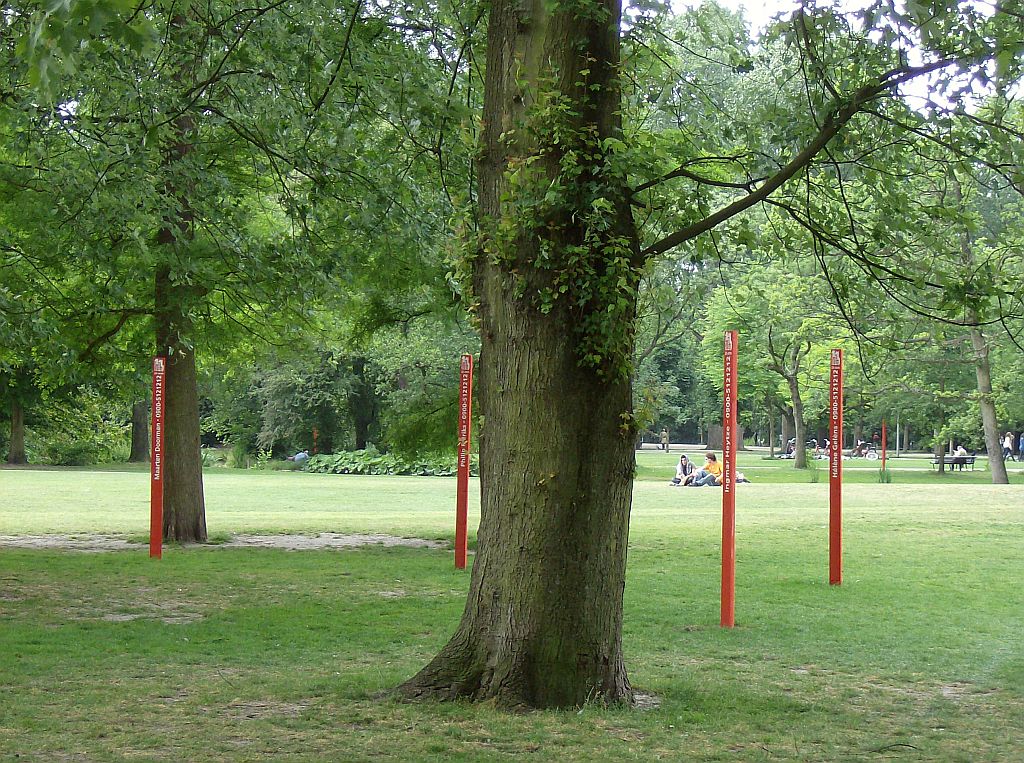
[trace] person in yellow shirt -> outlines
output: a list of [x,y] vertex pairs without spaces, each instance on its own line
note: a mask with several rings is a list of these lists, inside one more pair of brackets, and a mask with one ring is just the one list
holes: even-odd
[[690,486],[720,486],[723,473],[722,465],[718,462],[715,454],[709,451],[705,455],[705,462],[704,467],[696,472],[694,479],[690,482]]

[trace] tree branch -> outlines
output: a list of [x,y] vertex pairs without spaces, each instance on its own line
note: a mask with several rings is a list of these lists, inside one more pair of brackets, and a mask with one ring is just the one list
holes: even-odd
[[824,121],[820,130],[805,148],[755,191],[697,222],[650,245],[641,252],[642,257],[649,258],[659,255],[708,231],[738,214],[765,200],[773,193],[807,166],[842,129],[856,115],[869,103],[883,93],[917,77],[965,61],[961,58],[943,59],[916,67],[897,68],[885,73],[874,83],[861,87],[844,102],[835,103],[831,112]]

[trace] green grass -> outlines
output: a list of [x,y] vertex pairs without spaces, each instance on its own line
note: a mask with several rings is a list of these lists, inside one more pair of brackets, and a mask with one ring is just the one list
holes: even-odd
[[[98,554],[0,549],[0,759],[179,760],[560,760],[1012,761],[1024,759],[1024,540],[1024,487],[969,483],[958,474],[929,482],[878,484],[875,464],[870,479],[846,489],[844,585],[827,586],[827,484],[787,484],[769,470],[738,491],[737,628],[723,631],[717,625],[721,491],[668,489],[668,472],[636,483],[623,637],[633,684],[661,699],[659,708],[643,711],[587,707],[580,711],[511,715],[469,704],[405,705],[380,695],[423,665],[451,634],[463,605],[469,574],[453,571],[451,551],[373,547],[343,552],[287,552],[261,549],[171,548],[155,563],[143,551]],[[434,538],[451,538],[453,479],[348,477],[213,470],[206,475],[210,532],[374,531]],[[145,473],[0,470],[0,533],[145,533],[147,490]],[[660,462],[641,453],[643,468],[660,469],[679,457],[670,453]]]
[[[887,468],[894,484],[952,485],[991,484],[991,477],[985,457],[979,457],[974,470],[938,472],[930,463],[932,456],[916,453],[909,456],[887,458]],[[811,469],[796,470],[791,459],[767,459],[767,449],[737,453],[737,467],[753,482],[788,483],[811,483]],[[671,480],[680,455],[684,452],[698,467],[704,463],[704,450],[697,446],[688,448],[678,447],[667,453],[655,450],[637,451],[637,480]],[[858,484],[879,483],[880,460],[845,459],[843,463],[844,484]],[[1024,464],[1009,461],[1007,468],[1011,483],[1024,485]],[[819,471],[818,484],[828,485],[828,460],[816,460]],[[715,451],[720,459],[721,452]]]

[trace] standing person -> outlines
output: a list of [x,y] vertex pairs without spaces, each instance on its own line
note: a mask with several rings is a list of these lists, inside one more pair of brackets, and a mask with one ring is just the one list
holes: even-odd
[[718,462],[715,454],[709,451],[705,455],[705,463],[703,468],[694,474],[693,480],[688,484],[691,486],[720,486],[723,474],[722,465]]
[[695,469],[694,465],[689,461],[687,455],[682,454],[676,468],[676,474],[670,483],[673,486],[678,486],[685,483],[690,476],[694,473]]
[[660,435],[660,441],[661,447],[664,451],[668,452],[669,448],[669,434],[667,428],[663,428]]
[[1002,456],[1004,461],[1012,460],[1013,438],[1012,433],[1008,431],[1004,436],[1002,445],[1003,449]]
[[1019,438],[1018,447],[1018,461],[1024,461],[1024,431],[1022,431]]

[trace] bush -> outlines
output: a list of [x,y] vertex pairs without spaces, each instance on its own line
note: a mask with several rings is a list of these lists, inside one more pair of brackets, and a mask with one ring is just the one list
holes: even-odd
[[812,452],[805,450],[805,455],[810,481],[812,483],[818,483],[820,479],[820,472],[819,465]]
[[293,461],[286,461],[271,460],[262,464],[259,468],[275,471],[297,471],[302,469],[302,462],[297,463]]
[[100,462],[101,450],[95,443],[88,441],[57,440],[48,444],[45,450],[44,457],[49,464],[60,466],[84,466],[93,465]]
[[[306,465],[306,471],[321,473],[379,475],[436,476],[453,476],[458,472],[455,456],[440,456],[426,457],[413,461],[406,460],[392,454],[382,454],[372,448],[361,451],[347,451],[330,455],[317,455],[310,458]],[[479,474],[476,457],[471,460],[470,472],[474,475]]]
[[203,467],[222,467],[227,465],[228,454],[225,449],[217,448],[201,448],[201,459]]

